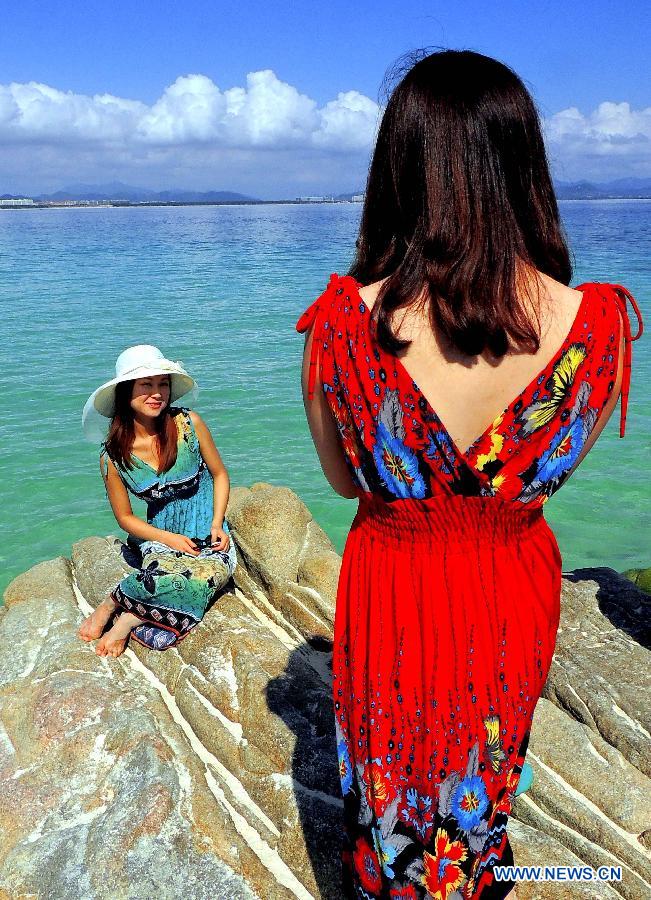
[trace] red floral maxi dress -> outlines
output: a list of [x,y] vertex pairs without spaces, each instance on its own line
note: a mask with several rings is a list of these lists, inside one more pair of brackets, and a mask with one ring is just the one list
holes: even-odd
[[[302,333],[314,324],[309,389],[313,395],[317,368],[358,493],[359,507],[345,544],[337,594],[333,655],[333,693],[340,778],[344,804],[343,893],[350,898],[504,898],[516,884],[513,880],[500,881],[493,867],[514,863],[506,828],[525,756],[534,712],[550,667],[559,620],[562,558],[554,535],[543,515],[543,506],[563,483],[610,397],[618,368],[621,311],[625,338],[620,435],[624,436],[631,367],[631,341],[642,335],[642,317],[633,296],[618,284],[584,283],[581,306],[561,348],[547,365],[464,453],[455,445],[438,416],[398,358],[380,349],[369,327],[370,314],[352,277],[332,275],[326,291],[300,316],[295,328]],[[632,338],[625,300],[632,302],[639,321],[638,333]]]

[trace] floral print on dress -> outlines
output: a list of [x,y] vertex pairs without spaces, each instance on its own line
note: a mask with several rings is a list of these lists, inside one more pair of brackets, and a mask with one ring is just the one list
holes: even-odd
[[[356,882],[363,887],[369,900],[380,895],[383,885],[382,876],[401,887],[391,887],[390,896],[446,900],[455,892],[457,897],[472,897],[475,884],[494,860],[494,850],[502,847],[508,820],[522,768],[514,763],[506,774],[505,785],[491,801],[487,784],[487,771],[501,772],[508,760],[501,746],[499,716],[489,715],[484,720],[486,738],[482,748],[477,741],[469,751],[467,766],[463,771],[451,771],[438,785],[435,793],[424,793],[421,787],[407,779],[396,783],[394,769],[379,757],[351,766],[352,751],[338,715],[335,721],[341,788],[347,813],[346,820],[359,823],[353,835],[346,832],[343,859],[348,887]],[[524,759],[529,737],[527,732],[516,757]],[[488,761],[488,766],[480,766],[480,759]],[[358,748],[357,757],[365,758]]]
[[[296,326],[301,331],[318,318],[310,364],[310,391],[313,387],[318,367],[325,397],[339,427],[342,446],[354,480],[361,492],[380,492],[388,502],[406,498],[423,499],[446,492],[467,496],[495,496],[533,506],[543,506],[565,481],[610,398],[616,379],[620,339],[617,309],[622,313],[625,336],[624,380],[622,387],[622,428],[623,432],[630,375],[630,342],[642,334],[641,313],[630,293],[618,285],[588,283],[578,286],[583,295],[574,321],[557,353],[463,454],[430,404],[398,358],[380,349],[375,338],[369,309],[359,296],[359,285],[351,276],[332,275],[327,290],[306,310]],[[626,299],[633,303],[641,327],[633,338],[626,310]]]

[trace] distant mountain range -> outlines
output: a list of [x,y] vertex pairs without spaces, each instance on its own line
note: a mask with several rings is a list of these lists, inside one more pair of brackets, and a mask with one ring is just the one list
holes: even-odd
[[[240,193],[228,191],[213,191],[201,192],[176,189],[158,192],[146,188],[136,187],[119,182],[111,182],[97,185],[91,184],[72,184],[52,194],[41,194],[32,198],[36,200],[58,201],[69,200],[91,200],[142,202],[230,202],[255,201],[257,199]],[[10,199],[8,196],[0,199]]]
[[591,199],[628,198],[632,199],[641,198],[647,199],[651,198],[651,178],[628,177],[605,182],[591,182],[587,181],[573,182],[555,182],[554,184],[558,199]]
[[[232,191],[194,191],[174,189],[159,192],[118,182],[101,184],[71,184],[54,193],[36,195],[31,198],[37,201],[110,201],[178,203],[261,202],[257,198]],[[585,199],[631,198],[651,199],[651,178],[628,177],[605,182],[591,182],[587,181],[571,182],[558,181],[554,184],[558,200]],[[349,200],[354,196],[365,193],[362,188],[358,191],[336,195],[336,200]],[[15,199],[29,195],[3,194],[0,199]]]

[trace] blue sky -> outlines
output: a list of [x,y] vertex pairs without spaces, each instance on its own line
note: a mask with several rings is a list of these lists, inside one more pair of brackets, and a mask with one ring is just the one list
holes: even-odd
[[472,49],[496,57],[514,68],[528,85],[549,128],[549,149],[555,176],[564,180],[587,178],[601,180],[627,175],[651,176],[651,69],[647,62],[651,33],[649,5],[635,0],[613,7],[603,2],[413,2],[303,3],[139,2],[24,1],[3,3],[3,46],[0,67],[0,192],[53,190],[70,181],[124,181],[154,188],[231,189],[266,197],[351,190],[362,186],[378,114],[378,91],[386,68],[402,53],[422,46]]

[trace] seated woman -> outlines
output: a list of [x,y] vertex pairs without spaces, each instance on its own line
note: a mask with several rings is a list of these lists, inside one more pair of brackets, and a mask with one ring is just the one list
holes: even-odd
[[[162,651],[178,643],[200,622],[211,599],[230,579],[237,565],[235,548],[225,516],[231,486],[228,473],[206,424],[194,410],[172,404],[198,386],[180,364],[166,359],[158,348],[146,344],[127,348],[116,360],[116,377],[98,388],[85,403],[82,420],[87,437],[96,432],[96,412],[112,421],[100,450],[100,470],[105,481],[107,495],[118,524],[129,534],[129,545],[138,551],[138,570],[122,578],[108,596],[82,624],[78,635],[88,642],[99,638],[96,654],[118,656],[124,651],[129,635],[140,644]],[[133,513],[128,492],[147,503],[147,522]],[[108,632],[101,634],[118,608],[120,612]]]

